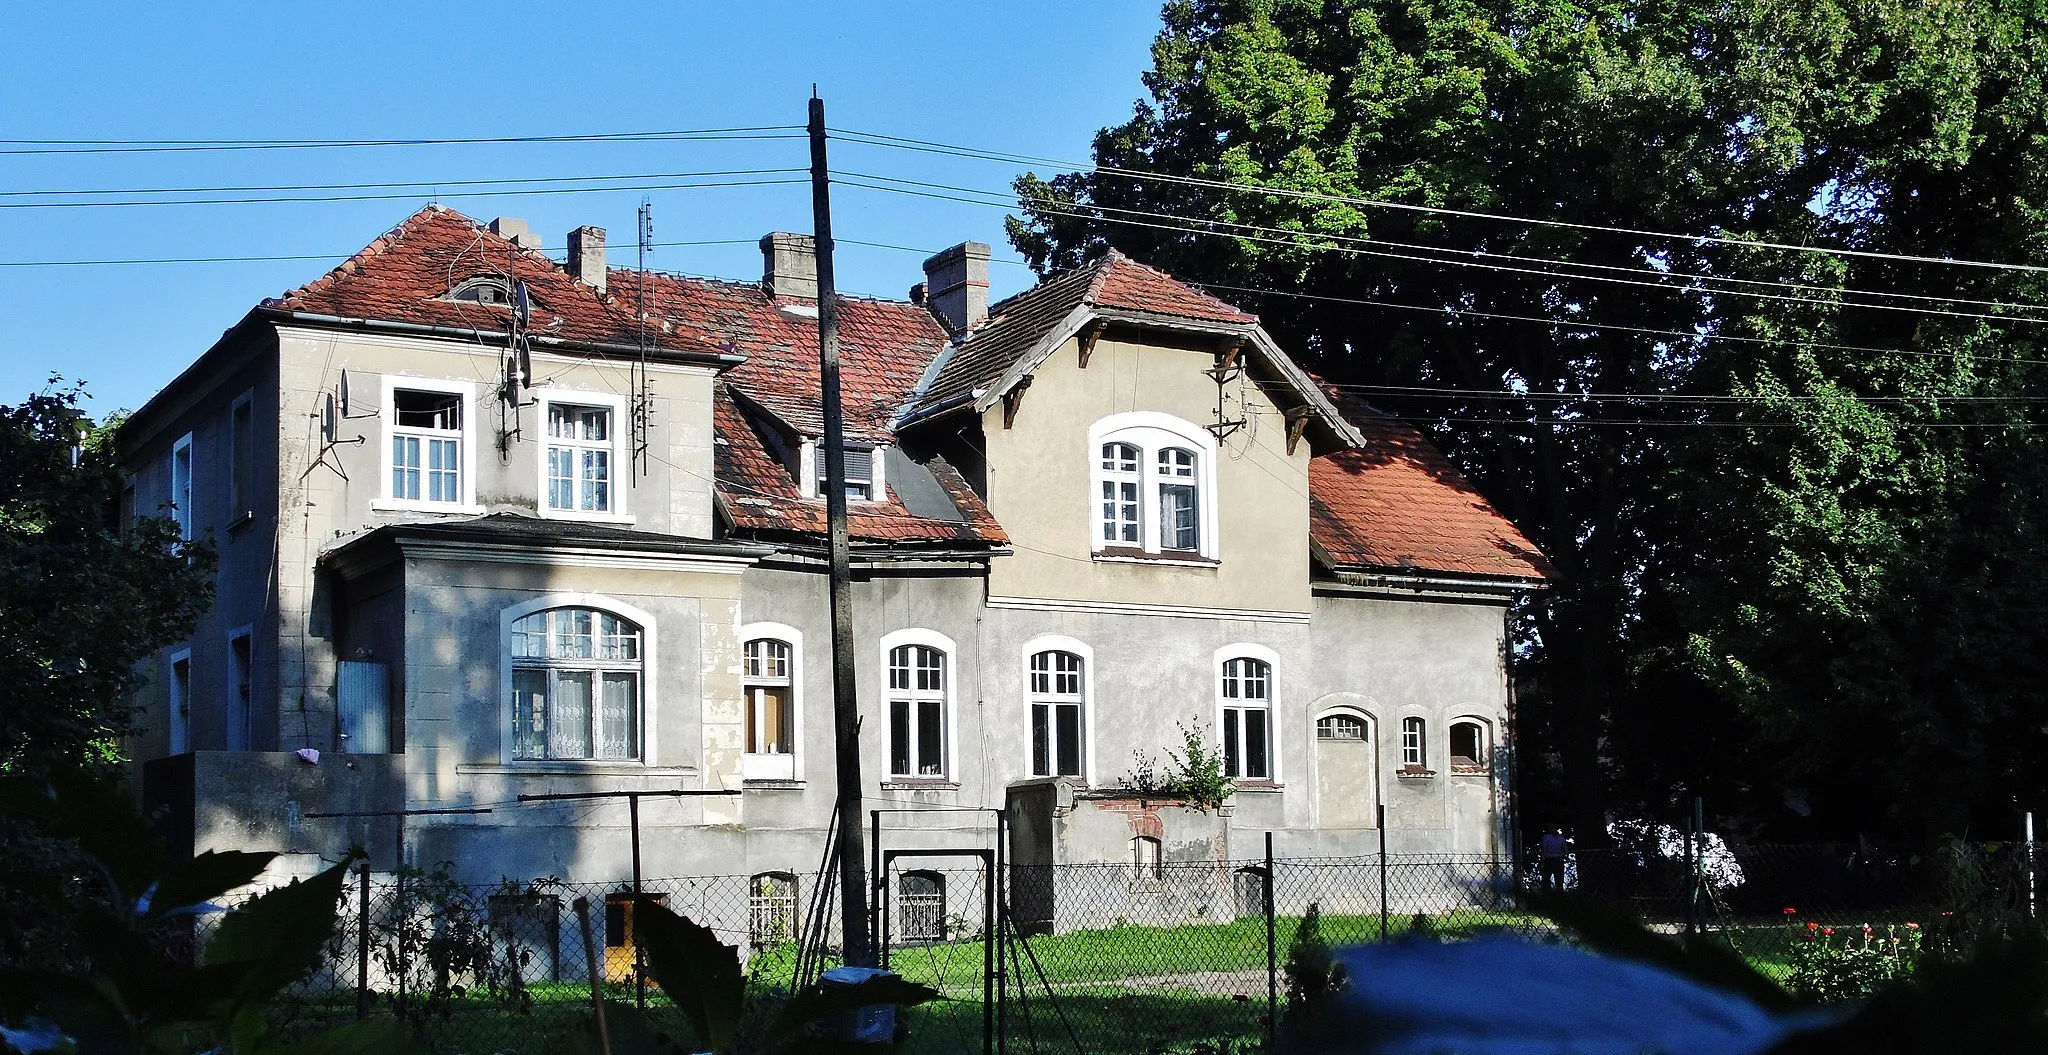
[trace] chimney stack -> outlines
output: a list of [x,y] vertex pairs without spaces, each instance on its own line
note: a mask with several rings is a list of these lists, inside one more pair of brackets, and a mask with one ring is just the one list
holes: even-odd
[[488,228],[491,232],[514,243],[521,248],[538,251],[543,248],[542,242],[538,235],[534,234],[526,220],[512,217],[498,217],[489,222]]
[[813,236],[774,231],[759,240],[763,258],[763,288],[773,298],[816,299],[818,295],[815,240]]
[[582,226],[571,231],[567,237],[568,253],[565,267],[569,274],[592,287],[600,294],[605,293],[607,274],[606,251],[606,232],[602,227]]
[[992,253],[990,245],[971,241],[959,244],[935,254],[924,262],[927,297],[931,310],[950,324],[955,331],[964,332],[981,322],[988,313],[988,266]]

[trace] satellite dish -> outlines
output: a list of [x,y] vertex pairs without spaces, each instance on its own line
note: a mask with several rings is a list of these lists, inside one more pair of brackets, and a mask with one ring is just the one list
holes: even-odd
[[518,370],[523,384],[529,387],[533,384],[532,354],[530,341],[522,332],[518,341]]
[[513,292],[513,311],[522,329],[529,325],[531,320],[531,303],[527,286],[522,280],[514,283]]
[[321,414],[321,427],[323,439],[326,444],[331,445],[335,443],[337,438],[337,414],[336,399],[333,393],[326,393],[324,399]]
[[350,391],[349,372],[344,368],[340,373],[340,379],[338,388],[339,396],[339,414],[343,417],[347,417],[350,412]]

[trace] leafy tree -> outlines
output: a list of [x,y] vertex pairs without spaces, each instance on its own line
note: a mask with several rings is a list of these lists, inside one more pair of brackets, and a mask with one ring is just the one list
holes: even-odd
[[[1885,828],[1915,834],[2009,811],[2011,790],[2040,794],[2040,707],[2023,694],[2036,664],[2031,615],[2044,570],[2021,541],[2042,512],[2043,468],[2019,402],[2036,387],[2041,328],[2004,303],[2041,303],[2039,273],[1803,253],[1784,245],[2042,264],[2048,22],[2030,5],[1872,5],[1741,0],[1719,5],[1563,0],[1173,0],[1133,119],[1096,136],[1094,172],[1017,180],[1023,213],[1010,238],[1041,271],[1070,266],[1116,245],[1256,310],[1281,340],[1334,382],[1363,386],[1380,408],[1422,423],[1561,569],[1550,597],[1518,614],[1525,814],[1567,820],[1596,839],[1611,805],[1657,813],[1701,792],[1759,825],[1795,822],[1784,799],[1830,830]],[[1870,795],[1871,756],[1895,761]],[[1628,233],[1715,232],[1731,242]],[[1465,215],[1377,207],[1372,201],[1453,209]]]
[[118,522],[125,478],[114,453],[113,425],[95,426],[80,407],[81,386],[38,393],[17,406],[0,406],[0,682],[8,686],[8,704],[0,709],[0,770],[33,776],[117,754],[119,739],[128,732],[139,661],[187,633],[212,600],[213,553],[209,544],[183,542],[172,519],[148,509],[127,526]]
[[[81,388],[54,388],[14,406],[0,406],[0,683],[8,687],[0,710],[0,773],[35,779],[86,772],[111,781],[133,710],[128,700],[138,685],[137,662],[186,632],[211,600],[213,555],[206,543],[183,543],[169,518],[146,514],[125,527],[116,521],[125,481],[113,452],[113,425],[95,426],[79,407]],[[104,890],[77,878],[91,867],[68,840],[0,813],[0,966],[21,963],[48,966],[66,961],[77,953],[72,925]]]

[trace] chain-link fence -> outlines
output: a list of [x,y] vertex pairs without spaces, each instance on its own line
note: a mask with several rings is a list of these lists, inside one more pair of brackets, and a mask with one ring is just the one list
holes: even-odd
[[[2030,914],[2038,878],[2025,847],[1961,844],[1921,853],[1813,846],[1717,846],[1707,852],[1627,849],[1573,854],[1561,868],[1475,856],[1437,855],[1008,868],[992,898],[985,864],[941,869],[888,865],[875,912],[890,969],[940,990],[943,1000],[905,1012],[909,1051],[1163,1052],[1259,1042],[1284,1001],[1286,952],[1311,904],[1317,908],[1322,938],[1335,947],[1424,933],[1446,941],[1498,929],[1554,941],[1557,928],[1529,908],[1528,892],[1549,882],[1625,903],[1655,928],[1673,933],[1690,929],[1725,941],[1765,973],[1786,980],[1807,943],[1915,931],[1930,940]],[[283,1027],[309,1031],[366,1016],[397,1016],[413,1024],[420,1051],[536,1053],[588,1016],[593,983],[621,1002],[644,1001],[652,1016],[687,1037],[682,1018],[635,968],[634,899],[628,884],[506,883],[475,887],[430,874],[352,882],[322,964],[277,1005]],[[836,913],[812,873],[645,880],[643,895],[713,930],[742,951],[752,1001],[768,1001],[817,976],[836,942]],[[206,941],[204,922],[191,935],[196,948]]]

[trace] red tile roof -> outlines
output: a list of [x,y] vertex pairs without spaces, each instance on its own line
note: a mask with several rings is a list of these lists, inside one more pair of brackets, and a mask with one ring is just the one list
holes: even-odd
[[1258,318],[1114,250],[1088,265],[1049,276],[1033,287],[992,306],[986,319],[974,328],[956,352],[950,356],[918,403],[926,407],[981,389],[997,381],[1076,308],[1086,304],[1097,308],[1140,312],[1232,326],[1255,325]]
[[[445,299],[450,290],[473,278],[514,276],[526,284],[533,302],[532,331],[537,337],[604,345],[635,345],[641,332],[632,315],[538,251],[522,249],[461,214],[438,206],[428,205],[319,279],[264,303],[271,309],[493,332],[508,331],[509,307]],[[719,350],[695,338],[654,332],[648,336],[656,348],[702,355]]]
[[1312,542],[1329,560],[1348,570],[1381,570],[1399,573],[1418,572],[1538,580],[1556,575],[1541,552],[1489,503],[1418,429],[1385,416],[1354,400],[1339,400],[1347,419],[1363,433],[1367,445],[1315,457],[1310,464]]
[[[797,434],[815,438],[824,432],[818,374],[816,301],[771,297],[760,285],[649,272],[646,289],[648,314],[667,322],[678,334],[736,351],[748,358],[725,374],[714,414],[720,499],[736,530],[747,532],[822,534],[826,529],[824,500],[804,497],[785,460],[772,450],[764,422],[749,418],[748,402]],[[893,444],[889,424],[948,337],[926,309],[912,304],[856,298],[839,298],[842,402],[848,439],[858,443]],[[874,542],[959,542],[1002,543],[1008,540],[977,494],[943,461],[925,465],[960,514],[958,520],[915,516],[892,489],[885,502],[855,504],[850,510],[849,531],[856,540]],[[639,273],[614,270],[608,280],[615,297],[637,304]]]

